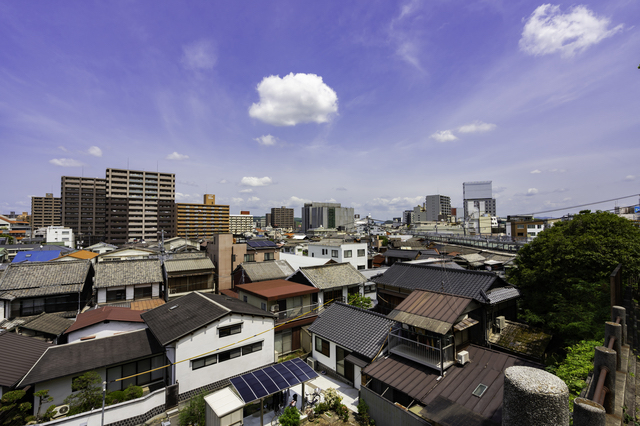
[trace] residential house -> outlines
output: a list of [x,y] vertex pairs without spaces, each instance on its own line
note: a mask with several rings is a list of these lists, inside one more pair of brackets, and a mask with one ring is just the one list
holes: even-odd
[[240,300],[217,294],[193,292],[172,301],[167,304],[142,314],[143,319],[163,347],[169,361],[173,364],[169,372],[169,384],[179,383],[179,394],[192,396],[202,391],[217,389],[219,383],[235,375],[270,364],[274,362],[274,343],[272,329],[276,321],[274,315]]
[[286,261],[291,267],[295,272],[301,267],[313,266],[317,266],[332,263],[336,263],[335,261],[318,258],[315,258],[307,256],[299,256],[287,253],[280,253],[280,260]]
[[[107,384],[107,392],[126,389],[128,385],[164,387],[166,369],[159,368],[167,365],[164,350],[148,329],[114,335],[109,337],[49,347],[21,381],[19,382],[18,387],[33,385],[36,392],[47,388],[53,401],[42,404],[42,410],[46,410],[51,405],[62,405],[65,398],[73,392],[72,381],[87,371],[96,371]],[[118,380],[127,377],[125,380]]]
[[104,252],[100,254],[97,258],[98,263],[109,261],[131,260],[135,260],[153,258],[157,258],[158,254],[158,251],[147,248],[131,247],[126,247],[115,250]]
[[46,262],[58,258],[61,254],[61,250],[49,250],[45,251],[22,251],[17,253],[13,259],[11,263],[34,262]]
[[51,260],[58,261],[83,260],[90,260],[95,266],[96,261],[95,259],[98,255],[98,253],[86,250],[80,250],[67,254],[62,254],[58,257]]
[[49,313],[62,312],[69,316],[75,317],[89,301],[91,294],[91,285],[94,275],[94,271],[90,261],[86,260],[77,260],[66,262],[27,262],[11,264],[5,271],[0,280],[0,318],[11,319],[17,317],[37,315],[43,312]]
[[6,331],[0,329],[0,399],[4,393],[15,389],[16,385],[29,371],[51,344],[46,342]]
[[128,260],[99,262],[96,266],[95,289],[95,297],[96,303],[101,304],[116,302],[161,298],[164,292],[164,283],[160,259],[142,259],[140,260]]
[[237,266],[234,272],[234,285],[246,283],[250,283],[262,281],[275,280],[283,280],[291,275],[296,271],[284,260],[271,260],[273,261],[255,262],[245,262]]
[[11,331],[18,334],[57,344],[63,343],[60,338],[63,333],[74,323],[74,319],[65,318],[57,314],[43,313],[36,316],[29,318],[12,328]]
[[302,284],[313,286],[319,289],[318,298],[318,304],[323,305],[332,301],[348,301],[348,296],[352,294],[357,294],[364,295],[364,286],[367,280],[364,276],[349,263],[337,263],[333,264],[298,268],[298,271],[288,278],[288,280]]
[[275,350],[278,356],[298,350],[302,347],[301,336],[302,327],[311,324],[317,316],[319,306],[317,300],[318,288],[281,279],[270,280],[236,285],[239,299],[261,309],[275,314],[277,326],[274,337]]
[[77,316],[75,321],[66,330],[64,334],[68,343],[72,343],[80,341],[103,338],[126,332],[139,330],[147,328],[141,316],[144,311],[130,309],[125,307],[107,306],[102,306],[83,312]]
[[336,374],[358,389],[365,383],[362,379],[361,370],[381,353],[394,322],[385,316],[349,305],[341,303],[335,303],[322,312],[316,320],[309,328],[312,337],[313,347],[311,356],[317,364],[316,369]]
[[97,243],[92,245],[84,248],[85,250],[100,254],[106,253],[112,251],[116,250],[119,248],[117,246],[107,243],[103,242],[99,242]]
[[327,260],[331,259],[339,263],[348,262],[357,269],[367,269],[367,243],[346,242],[340,239],[326,239],[316,243],[309,243],[308,248],[308,256],[321,258]]
[[176,297],[187,292],[194,291],[215,291],[214,281],[215,275],[215,268],[212,261],[207,257],[205,253],[187,253],[179,255],[174,255],[172,259],[165,260],[163,264],[166,274],[168,293],[168,297]]

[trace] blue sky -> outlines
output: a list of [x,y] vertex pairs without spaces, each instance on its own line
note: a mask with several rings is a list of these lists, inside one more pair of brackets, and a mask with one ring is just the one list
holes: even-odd
[[[60,176],[104,177],[106,167],[176,173],[178,202],[201,202],[203,193],[215,194],[218,204],[230,204],[233,215],[244,209],[261,216],[272,207],[293,206],[297,217],[304,201],[334,201],[379,219],[392,218],[420,203],[430,194],[450,195],[453,206],[462,206],[462,182],[492,180],[499,215],[536,212],[638,194],[640,147],[640,31],[640,0],[548,4],[530,1],[288,1],[218,2],[208,1],[18,2],[1,0],[0,11],[0,135],[3,157],[1,212],[30,210],[30,196],[60,195]],[[619,206],[638,203],[636,197],[618,201]],[[609,209],[615,205],[611,202],[591,207]]]

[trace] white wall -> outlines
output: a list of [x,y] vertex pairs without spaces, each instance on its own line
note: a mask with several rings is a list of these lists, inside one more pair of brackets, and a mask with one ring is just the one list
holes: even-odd
[[[245,355],[216,364],[211,365],[192,371],[192,361],[181,362],[175,366],[175,378],[180,384],[179,392],[183,393],[238,374],[273,363],[275,351],[274,345],[273,318],[235,314],[231,314],[179,340],[176,345],[176,357],[178,361],[200,356],[210,351],[216,351],[206,355],[218,353],[260,341],[264,342],[261,351]],[[239,322],[243,324],[241,333],[220,338],[217,331],[218,328],[234,324]],[[224,348],[225,346],[239,341],[254,335],[240,344]]]
[[319,362],[326,366],[330,368],[335,372],[336,368],[336,343],[329,341],[330,347],[330,358],[316,351],[315,343],[316,335],[312,332],[312,357]]
[[[76,375],[63,377],[35,384],[35,392],[45,389],[49,390],[49,394],[53,399],[53,401],[48,403],[43,404],[40,412],[43,414],[50,405],[54,405],[59,406],[64,404],[64,399],[72,393],[72,380]],[[101,377],[103,381],[106,380],[106,369],[104,368],[94,369]],[[38,404],[36,400],[33,407],[34,413],[38,410]],[[81,374],[77,374],[78,377]]]
[[96,339],[112,336],[117,333],[133,331],[147,328],[146,323],[142,322],[111,321],[108,323],[100,323],[89,326],[82,329],[71,332],[68,336],[68,343],[72,343],[80,340],[81,338],[95,335]]
[[2,300],[0,300],[0,319],[8,319],[10,312],[9,302]]
[[[332,259],[339,263],[348,262],[352,264],[357,269],[367,269],[367,243],[346,243],[339,246],[332,245],[310,244],[308,246],[308,256],[310,257],[326,259]],[[349,250],[352,252],[352,257],[348,258],[344,257],[344,252]],[[332,257],[332,250],[338,250],[338,257]],[[364,250],[364,256],[358,256],[358,250]],[[327,254],[322,254],[323,248]]]

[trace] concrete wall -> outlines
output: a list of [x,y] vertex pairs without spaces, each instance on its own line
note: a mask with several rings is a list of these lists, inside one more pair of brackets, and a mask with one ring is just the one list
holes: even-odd
[[369,408],[369,413],[371,417],[377,425],[392,425],[417,426],[432,425],[428,421],[396,406],[391,402],[378,395],[374,392],[367,388],[361,386],[360,391],[360,398],[366,402]]

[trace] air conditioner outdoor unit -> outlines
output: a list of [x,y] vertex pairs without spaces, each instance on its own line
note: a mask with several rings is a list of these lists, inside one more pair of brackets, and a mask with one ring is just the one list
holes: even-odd
[[316,368],[316,360],[314,358],[308,357],[306,360],[307,364],[313,369],[315,370]]
[[504,316],[499,316],[497,317],[496,318],[496,327],[499,334],[504,329],[506,325],[505,318]]
[[273,305],[272,305],[270,309],[272,313],[274,313],[278,312],[279,308],[280,307],[276,304],[275,304]]
[[462,365],[463,365],[469,362],[470,360],[468,351],[461,351],[457,353],[457,362]]
[[63,405],[56,407],[56,408],[52,417],[54,419],[61,417],[62,417],[68,414],[70,409],[69,405]]

